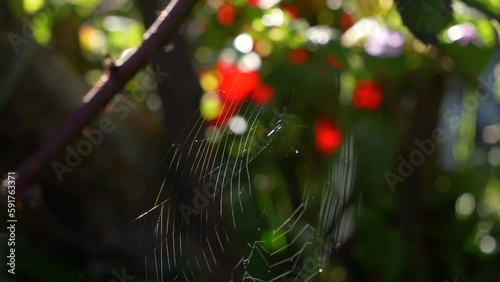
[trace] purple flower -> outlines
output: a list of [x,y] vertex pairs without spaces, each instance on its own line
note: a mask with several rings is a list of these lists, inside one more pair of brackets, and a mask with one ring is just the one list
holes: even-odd
[[446,37],[447,41],[452,42],[458,41],[460,45],[466,45],[472,42],[477,42],[479,38],[478,37],[477,32],[475,26],[469,23],[465,23],[463,24],[458,24],[451,27],[446,31]]
[[402,50],[402,46],[405,40],[404,36],[400,33],[395,31],[390,30],[384,27],[376,29],[372,33],[367,36],[364,46],[366,52],[372,56],[395,57],[401,54]]

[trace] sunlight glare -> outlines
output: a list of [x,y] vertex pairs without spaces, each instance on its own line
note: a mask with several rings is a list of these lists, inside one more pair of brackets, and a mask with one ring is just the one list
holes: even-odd
[[259,0],[258,3],[259,8],[264,9],[268,9],[272,7],[280,2],[280,0]]
[[455,205],[456,213],[462,216],[470,216],[473,212],[475,208],[475,201],[474,196],[470,193],[465,193],[458,198]]
[[489,165],[495,167],[499,165],[500,165],[500,147],[494,147],[489,150],[487,158],[488,160]]
[[326,4],[329,9],[334,10],[340,9],[342,7],[343,1],[341,0],[326,0]]
[[490,144],[494,144],[500,141],[500,124],[494,124],[492,125],[486,126],[482,131],[482,138],[485,143]]
[[236,62],[237,56],[236,51],[230,48],[226,48],[220,53],[219,58],[219,59],[225,63],[232,64]]
[[262,65],[262,61],[259,55],[255,52],[251,52],[249,53],[244,55],[238,62],[238,67],[241,71],[245,72],[249,72],[258,71]]
[[234,48],[243,53],[248,53],[252,50],[253,46],[253,41],[252,37],[248,34],[244,33],[245,34],[241,34],[235,38],[234,43]]
[[161,97],[157,94],[151,94],[150,96],[149,94],[146,100],[146,105],[148,109],[152,112],[156,112],[160,110],[162,106],[162,102]]
[[228,122],[228,126],[231,132],[232,132],[237,135],[241,135],[246,132],[248,125],[247,127],[247,123],[246,119],[240,116],[236,115],[236,116],[231,117]]
[[262,23],[266,26],[270,27],[271,26],[281,26],[284,22],[284,14],[281,9],[276,8],[271,11],[271,13],[263,15],[262,18]]
[[314,26],[307,29],[305,34],[308,40],[315,44],[323,45],[326,44],[336,36],[334,30],[327,26]]
[[479,249],[480,247],[481,252],[488,254],[494,252],[496,249],[496,239],[489,235],[485,235],[487,236],[482,237],[479,244]]

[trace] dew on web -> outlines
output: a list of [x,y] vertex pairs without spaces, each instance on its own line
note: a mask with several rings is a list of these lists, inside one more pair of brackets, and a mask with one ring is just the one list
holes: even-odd
[[[223,105],[235,109],[233,116],[223,125],[204,130],[204,120],[194,117],[184,129],[184,133],[167,152],[153,174],[162,177],[162,184],[157,187],[144,186],[104,244],[102,249],[113,248],[114,242],[127,240],[129,248],[126,254],[116,259],[117,267],[126,267],[127,271],[141,281],[196,281],[200,280],[219,281],[307,281],[325,273],[331,258],[339,246],[348,240],[353,231],[354,214],[360,205],[359,197],[353,195],[356,167],[353,137],[347,135],[336,157],[331,160],[325,174],[321,179],[313,170],[302,176],[305,180],[301,188],[282,179],[276,179],[265,171],[268,164],[274,160],[292,163],[312,149],[300,145],[299,136],[289,136],[291,127],[300,128],[292,134],[303,134],[302,129],[307,128],[287,107],[279,110],[266,106],[255,106],[248,103],[230,103]],[[145,189],[152,189],[154,196],[150,199],[146,196]],[[292,143],[284,153],[280,143]],[[280,190],[280,196],[276,197],[276,190]]]

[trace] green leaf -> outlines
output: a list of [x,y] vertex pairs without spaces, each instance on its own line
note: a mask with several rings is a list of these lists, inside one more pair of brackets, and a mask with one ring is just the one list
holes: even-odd
[[[455,43],[443,45],[443,49],[450,55],[454,58],[457,67],[461,72],[466,74],[470,79],[474,79],[478,77],[483,70],[487,63],[490,59],[493,52],[493,49],[480,48],[474,45],[475,44],[470,44],[463,46],[455,42]],[[469,55],[471,54],[476,54],[473,56]]]
[[416,1],[412,0],[398,0],[396,2],[399,13],[400,12],[403,22],[408,28],[418,39],[427,44],[433,44],[437,43],[438,34],[445,28],[446,28],[453,19],[451,1],[449,0],[420,0]]

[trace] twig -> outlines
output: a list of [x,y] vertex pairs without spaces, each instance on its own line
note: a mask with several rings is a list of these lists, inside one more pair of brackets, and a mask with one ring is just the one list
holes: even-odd
[[85,96],[84,101],[88,101],[75,111],[71,117],[51,136],[47,140],[43,146],[25,162],[17,172],[16,189],[18,193],[22,193],[28,189],[36,180],[42,170],[66,144],[72,140],[72,138],[79,134],[85,125],[95,117],[108,103],[115,94],[142,68],[147,64],[149,57],[169,40],[176,30],[178,26],[187,16],[191,9],[197,1],[193,0],[172,0],[162,12],[157,19],[147,31],[144,35],[144,40],[142,44],[131,57],[118,67],[111,71],[106,71],[101,80]]

